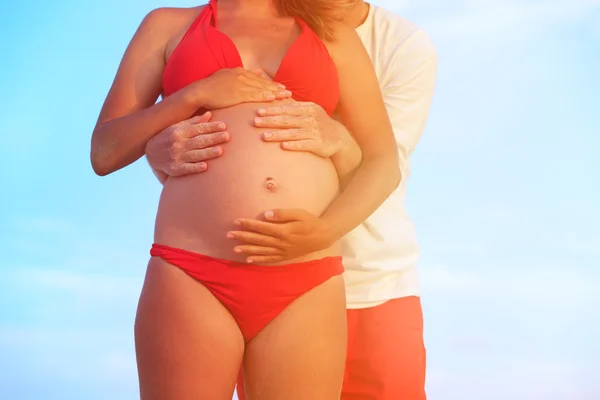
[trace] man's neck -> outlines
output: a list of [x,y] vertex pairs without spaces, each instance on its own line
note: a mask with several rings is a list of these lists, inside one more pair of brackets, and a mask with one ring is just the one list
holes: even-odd
[[357,28],[364,23],[369,13],[370,7],[369,3],[361,0],[356,5],[348,14],[345,21],[355,28]]

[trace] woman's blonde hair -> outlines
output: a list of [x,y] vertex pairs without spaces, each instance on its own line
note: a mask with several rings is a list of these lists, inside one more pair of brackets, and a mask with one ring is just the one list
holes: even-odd
[[329,40],[333,40],[334,24],[340,21],[344,18],[345,13],[352,9],[360,0],[274,0],[279,10],[284,15],[302,18],[314,32],[322,39]]

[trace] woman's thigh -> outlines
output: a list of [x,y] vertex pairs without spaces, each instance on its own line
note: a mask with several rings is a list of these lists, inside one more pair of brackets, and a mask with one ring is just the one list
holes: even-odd
[[346,303],[343,276],[336,276],[297,299],[269,324],[251,341],[247,344],[244,361],[245,400],[315,400],[339,400],[344,372],[346,348]]
[[231,315],[213,295],[202,285],[179,269],[158,258],[152,258],[149,264],[138,307],[135,325],[135,339],[141,399],[214,400],[227,400],[231,399],[244,351],[244,342],[238,327]]

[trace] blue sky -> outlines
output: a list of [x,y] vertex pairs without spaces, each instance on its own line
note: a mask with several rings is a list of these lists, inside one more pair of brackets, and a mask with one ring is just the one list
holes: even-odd
[[[421,270],[428,353],[428,392],[431,400],[590,400],[600,398],[600,321],[600,189],[600,163],[595,153],[600,146],[600,124],[597,113],[600,96],[600,0],[418,0],[381,0],[373,2],[413,19],[431,34],[439,50],[439,81],[428,127],[414,156],[409,188],[409,210],[416,224],[422,246]],[[58,0],[53,2],[11,1],[0,16],[5,60],[0,66],[4,94],[0,101],[2,144],[0,151],[1,210],[0,218],[0,398],[15,400],[134,399],[137,393],[132,327],[135,308],[146,264],[160,187],[143,161],[102,179],[92,173],[88,157],[91,131],[126,44],[146,12],[158,6],[192,6],[192,1],[167,2],[134,0],[93,3]]]

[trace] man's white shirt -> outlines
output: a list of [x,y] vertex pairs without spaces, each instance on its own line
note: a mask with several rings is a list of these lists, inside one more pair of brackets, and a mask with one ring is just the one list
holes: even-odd
[[437,71],[437,55],[436,50],[428,35],[414,24],[384,9],[371,5],[368,16],[363,24],[356,29],[372,61],[381,89],[388,114],[393,127],[400,157],[402,180],[399,186],[375,213],[342,240],[348,308],[362,308],[374,306],[395,298],[420,295],[419,283],[416,264],[420,253],[415,229],[406,212],[405,205],[407,180],[410,174],[409,156],[417,145],[425,126],[434,90]]

